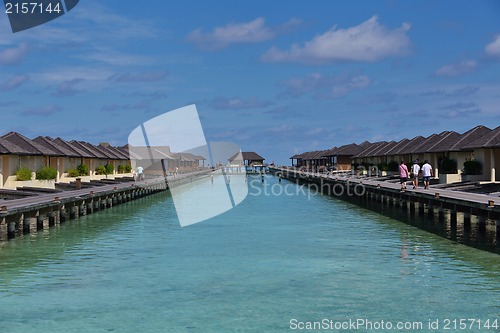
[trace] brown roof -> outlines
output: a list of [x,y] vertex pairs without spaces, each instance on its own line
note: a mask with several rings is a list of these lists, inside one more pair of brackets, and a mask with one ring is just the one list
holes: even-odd
[[392,150],[388,156],[401,155],[410,154],[414,149],[418,147],[424,142],[428,139],[422,136],[418,136],[410,140],[404,145],[398,149],[396,150]]
[[290,157],[290,159],[301,159],[301,157],[302,153],[300,154],[296,154]]
[[49,137],[45,136],[40,136],[34,139],[33,140],[33,141],[49,149],[50,149],[59,154],[59,156],[76,157],[80,157],[78,153],[65,147],[65,146],[53,141],[53,139]]
[[335,155],[330,154],[335,151],[338,147],[335,146],[329,149],[325,150],[323,156],[326,157],[330,157]]
[[266,159],[264,158],[255,152],[241,152],[241,155],[239,156],[240,153],[236,153],[227,160],[232,161],[241,158],[244,160],[259,161],[263,161]]
[[133,146],[128,144],[118,149],[127,153],[130,157],[130,159],[137,160],[175,160],[175,159],[170,152],[170,148],[167,146],[153,146],[149,147],[145,146]]
[[7,155],[7,154],[18,155],[28,155],[31,153],[18,146],[3,138],[0,138],[0,154]]
[[398,142],[397,142],[390,148],[384,152],[384,156],[396,155],[398,150],[400,150],[407,145],[410,141],[409,139],[405,138],[403,138],[403,139]]
[[125,160],[129,159],[129,157],[125,155],[125,154],[113,147],[109,145],[106,145],[100,144],[98,145],[92,147],[94,147],[102,153],[109,157],[110,159],[121,160]]
[[15,132],[10,132],[2,136],[2,138],[27,151],[32,155],[53,156],[59,156],[60,154],[35,142],[20,134]]
[[375,150],[372,152],[372,156],[385,156],[386,152],[392,149],[398,142],[394,141],[390,141],[385,144],[381,145]]
[[69,144],[82,150],[86,152],[92,156],[90,157],[101,159],[106,159],[110,158],[105,154],[98,150],[96,147],[89,143],[82,141],[73,140],[69,142]]
[[414,147],[415,148],[410,151],[412,153],[425,153],[430,151],[435,145],[439,144],[442,140],[446,140],[446,139],[449,135],[453,135],[453,133],[458,134],[458,133],[450,131],[444,131],[438,134],[433,134],[430,136],[419,145]]
[[380,141],[382,142],[378,142],[372,143],[355,156],[353,157],[367,157],[380,156],[384,155],[380,152],[389,147],[396,144],[397,143],[393,141],[389,142],[385,141]]
[[326,155],[324,156],[354,156],[358,154],[363,150],[369,146],[371,144],[367,141],[366,141],[359,145],[354,143],[344,145],[332,150]]
[[482,148],[499,148],[500,146],[500,126],[491,131],[485,135],[473,141],[468,144],[463,146],[462,149],[463,150]]
[[88,152],[87,151],[80,148],[63,139],[58,137],[52,140],[53,143],[65,148],[65,149],[73,152],[75,156],[86,158],[91,158],[94,156]]

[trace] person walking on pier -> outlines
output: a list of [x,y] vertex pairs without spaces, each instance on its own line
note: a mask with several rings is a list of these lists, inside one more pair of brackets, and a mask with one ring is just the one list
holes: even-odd
[[418,160],[415,160],[414,163],[411,168],[411,172],[413,179],[413,189],[417,189],[418,187],[418,179],[420,171],[420,167],[418,163]]
[[406,188],[406,183],[408,179],[409,174],[408,173],[408,169],[403,160],[401,163],[399,167],[400,177],[401,191],[404,191]]
[[145,180],[144,179],[144,170],[142,166],[138,166],[137,171],[138,182],[139,181]]
[[426,159],[424,162],[424,164],[421,169],[422,171],[423,180],[424,184],[424,189],[428,189],[430,182],[430,177],[434,176],[433,175],[433,172],[432,167],[428,162]]

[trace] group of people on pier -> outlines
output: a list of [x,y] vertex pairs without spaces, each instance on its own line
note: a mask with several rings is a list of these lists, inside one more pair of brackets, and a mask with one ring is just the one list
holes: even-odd
[[423,180],[424,189],[428,189],[430,184],[430,179],[433,175],[433,171],[432,167],[426,159],[421,167],[418,159],[413,162],[413,164],[409,170],[404,161],[401,161],[399,168],[400,181],[401,187],[401,191],[406,190],[406,184],[410,178],[413,184],[413,189],[417,189],[419,184],[419,177],[422,176]]

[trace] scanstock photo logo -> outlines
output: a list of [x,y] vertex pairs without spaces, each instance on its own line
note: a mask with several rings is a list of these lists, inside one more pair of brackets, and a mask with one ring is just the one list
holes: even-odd
[[53,20],[65,14],[74,8],[79,2],[79,0],[41,0],[37,1],[29,0],[4,0],[5,12],[8,16],[12,32],[15,33],[29,29],[43,24]]
[[230,210],[243,201],[248,196],[248,186],[242,153],[238,145],[226,142],[207,142],[195,104],[190,105],[163,114],[150,119],[134,129],[130,134],[128,140],[129,157],[133,168],[136,172],[137,186],[145,185],[149,182],[160,179],[165,180],[170,191],[181,228],[190,225],[204,221]]

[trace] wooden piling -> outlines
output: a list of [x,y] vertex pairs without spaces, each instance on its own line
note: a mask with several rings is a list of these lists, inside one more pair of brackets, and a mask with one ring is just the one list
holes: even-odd
[[51,227],[55,225],[57,217],[58,211],[53,211],[49,213],[48,222],[49,220],[49,227]]
[[43,230],[44,224],[44,216],[40,214],[37,217],[37,221],[36,226],[37,224],[37,229],[38,231]]
[[29,234],[30,232],[30,230],[31,218],[26,216],[26,217],[23,218],[23,234]]

